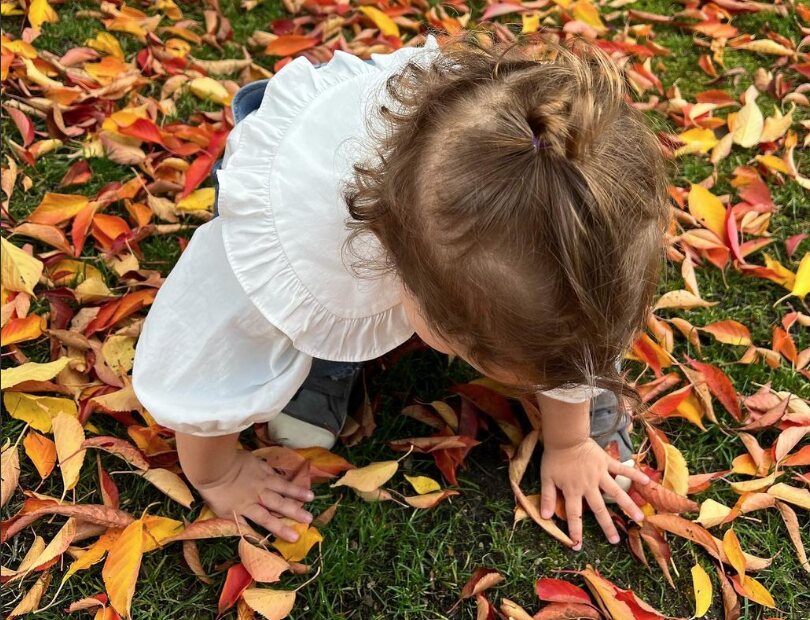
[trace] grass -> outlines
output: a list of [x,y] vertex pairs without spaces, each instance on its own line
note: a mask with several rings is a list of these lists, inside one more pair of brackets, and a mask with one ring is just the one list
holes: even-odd
[[[503,438],[494,433],[473,451],[459,480],[460,495],[430,511],[415,511],[390,503],[369,504],[325,486],[318,487],[313,509],[316,514],[344,495],[335,518],[325,529],[320,561],[321,576],[300,591],[292,619],[446,619],[465,581],[478,566],[496,567],[507,579],[495,592],[535,610],[534,580],[591,564],[619,586],[631,589],[666,614],[692,615],[690,568],[697,561],[714,574],[705,554],[681,539],[672,539],[676,589],[669,588],[657,567],[647,569],[633,559],[624,543],[615,547],[606,542],[594,522],[588,518],[583,552],[568,552],[527,521],[512,528],[514,502],[499,445]],[[203,565],[216,581],[211,588],[202,584],[186,569],[179,544],[145,555],[134,601],[136,619],[213,618],[227,563],[236,557],[233,539],[200,542]],[[386,441],[425,433],[426,429],[398,413],[411,398],[428,401],[445,397],[451,384],[473,377],[469,367],[424,350],[410,355],[375,377],[371,390],[382,395],[377,430],[372,440],[339,452],[357,464],[392,458]],[[810,618],[810,578],[799,566],[777,512],[765,510],[734,523],[746,551],[776,558],[771,568],[756,575],[778,600],[780,615],[743,602],[743,617]],[[795,299],[773,305],[786,292],[770,282],[710,268],[698,270],[698,282],[705,298],[721,302],[715,307],[678,313],[697,326],[733,317],[750,327],[755,343],[768,346],[772,328],[791,307],[799,309]],[[737,437],[711,425],[706,433],[675,419],[662,427],[687,458],[692,474],[723,469],[745,449]],[[722,366],[742,393],[751,393],[764,383],[810,398],[809,383],[785,365],[773,370],[760,364],[746,366],[735,363],[743,349],[704,340],[702,358]],[[678,83],[685,98],[712,87],[697,66],[697,51],[691,34],[669,26],[655,26],[656,41],[673,53],[657,60],[665,87]],[[779,209],[770,226],[777,240],[767,251],[794,268],[781,242],[810,223],[810,202],[800,188],[790,183],[770,186]],[[241,11],[236,1],[220,1],[234,29],[234,39],[221,54],[207,45],[193,51],[201,58],[240,57],[240,45],[257,29],[267,29],[269,21],[284,14],[278,3],[267,0],[250,12]],[[103,25],[94,18],[65,19],[69,11],[97,9],[95,2],[76,2],[58,7],[64,19],[46,27],[36,46],[60,54],[93,36]],[[137,515],[148,507],[151,513],[193,520],[201,506],[186,511],[135,476],[119,474],[114,477],[121,490],[122,508]],[[20,219],[37,205],[46,191],[53,191],[70,164],[65,149],[43,158],[34,169],[24,171],[35,181],[30,191],[15,193],[10,213]],[[99,565],[70,579],[51,608],[37,615],[47,620],[61,619],[69,602],[104,590]],[[167,273],[181,252],[177,237],[155,235],[142,242],[143,266]],[[795,14],[783,20],[766,13],[734,17],[734,23],[744,32],[760,32],[766,25],[796,39]],[[750,82],[754,71],[772,60],[751,53],[727,51],[725,67],[742,66],[748,73],[736,84],[722,84],[738,96]],[[81,191],[90,195],[109,182],[130,178],[131,171],[103,159],[90,160],[95,177]],[[713,172],[707,161],[691,158],[681,161],[674,180],[680,185],[701,180]],[[24,457],[21,487],[60,496],[62,484],[55,475],[40,485],[37,474]],[[3,566],[15,566],[34,539],[30,528],[2,547]],[[79,501],[98,501],[95,468],[86,467],[74,496]],[[720,165],[717,192],[731,192],[727,181],[733,168],[748,162],[748,154],[736,152]],[[412,454],[402,462],[405,472],[439,477],[429,458]],[[666,15],[681,10],[683,5],[662,0],[639,0],[632,7]],[[736,497],[726,486],[716,485],[696,498],[734,503]],[[682,287],[679,271],[670,265],[662,279],[661,292]],[[123,434],[123,427],[103,415],[92,420],[104,433]],[[197,100],[185,95],[177,104],[179,119],[201,108]],[[5,588],[1,609],[9,612],[24,591],[16,587]],[[16,438],[23,429],[21,422],[3,417],[2,437]],[[61,522],[41,522],[33,529],[47,540],[56,532]],[[101,462],[108,471],[121,470],[121,460],[100,452]],[[47,358],[47,346],[37,345],[24,350],[34,360]],[[140,48],[136,40],[122,34],[118,38],[127,54]],[[474,604],[464,603],[453,618],[474,618]],[[794,333],[799,350],[810,346],[808,330]],[[523,488],[538,489],[538,471],[532,468]],[[5,519],[19,508],[19,494],[2,510]],[[14,140],[16,129],[4,118],[0,130]],[[723,617],[718,595],[708,617]],[[284,580],[285,589],[304,582],[306,576]],[[759,437],[768,446],[776,435],[770,430]],[[677,355],[694,353],[679,340]],[[271,68],[273,60],[258,55],[256,61]],[[186,14],[197,17],[194,8],[183,4]],[[43,600],[50,601],[56,591],[53,585]],[[732,420],[717,408],[724,425]],[[14,19],[3,25],[13,31]],[[804,541],[810,535],[805,519]],[[768,110],[764,94],[759,103]]]

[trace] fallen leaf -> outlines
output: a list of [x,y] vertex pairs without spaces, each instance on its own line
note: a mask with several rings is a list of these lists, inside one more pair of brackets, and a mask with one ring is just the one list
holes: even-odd
[[707,325],[699,329],[712,335],[717,340],[722,343],[735,345],[739,346],[752,344],[751,336],[749,330],[742,324],[734,320],[724,320]]
[[41,363],[29,362],[16,367],[5,368],[0,371],[0,381],[5,391],[21,383],[28,381],[47,381],[53,378],[69,364],[70,358],[66,357],[62,357],[57,360],[47,363]]
[[19,617],[25,614],[35,612],[39,606],[41,599],[51,580],[51,574],[48,572],[43,572],[33,585],[6,617],[9,620],[15,617]]
[[407,474],[403,476],[411,485],[418,495],[422,495],[436,491],[442,490],[440,484],[431,478],[423,476],[408,476]]
[[381,10],[372,6],[361,6],[357,9],[371,20],[377,27],[380,31],[382,35],[387,36],[399,37],[400,33],[399,28],[393,20]]
[[240,562],[233,565],[228,569],[223,587],[218,602],[218,610],[217,619],[222,617],[230,608],[234,606],[245,590],[253,584],[253,580],[250,574]]
[[745,104],[736,115],[732,132],[733,138],[733,142],[745,148],[749,148],[758,144],[764,127],[764,119],[761,111],[756,103],[756,98],[758,94],[755,87],[751,85],[745,94]]
[[17,444],[10,444],[3,447],[0,457],[0,507],[4,506],[13,495],[18,485],[20,471],[19,454]]
[[295,591],[289,591],[254,588],[248,588],[242,594],[243,599],[248,606],[267,620],[281,620],[287,617],[292,610],[296,597]]
[[[49,476],[55,466],[57,457],[56,447],[53,441],[32,430],[28,432],[23,440],[23,446],[26,454],[33,463],[41,479],[43,480]],[[4,471],[7,471],[4,466]]]
[[193,497],[188,487],[177,474],[165,469],[159,468],[153,468],[148,470],[141,472],[141,476],[150,482],[169,497],[183,506],[189,509],[193,501]]
[[243,538],[239,541],[239,555],[243,566],[254,580],[260,583],[273,583],[279,581],[281,574],[290,568],[289,563],[276,554],[267,551],[259,547],[253,545]]
[[696,606],[695,617],[702,618],[707,612],[711,605],[713,594],[711,580],[703,568],[699,564],[695,564],[691,570],[694,594],[695,592]]
[[779,483],[768,488],[767,493],[779,499],[797,506],[806,510],[810,510],[810,492],[806,489],[802,489],[783,483]]
[[297,532],[299,536],[296,542],[292,543],[277,538],[272,544],[288,562],[297,562],[303,560],[307,555],[312,547],[322,541],[323,537],[316,528],[303,524],[286,520],[288,526]]
[[721,240],[725,239],[726,221],[726,209],[718,198],[709,191],[700,185],[696,184],[692,184],[688,196],[688,205],[690,213],[706,228],[715,233]]
[[81,448],[84,438],[84,431],[77,418],[67,413],[58,413],[52,421],[54,440],[65,492],[74,488],[78,482],[86,451]]
[[[34,296],[34,288],[38,283],[43,270],[43,263],[2,237],[0,243],[2,250],[0,261],[0,274],[5,290],[23,292]],[[4,338],[4,343],[8,344],[7,339]]]
[[140,568],[142,556],[143,520],[136,520],[127,526],[110,548],[102,571],[102,575],[106,590],[110,598],[110,603],[117,612],[126,618],[130,618],[130,609]]
[[376,490],[384,484],[395,474],[398,469],[399,465],[398,461],[385,461],[383,462],[373,463],[367,466],[347,471],[338,481],[331,485],[332,487],[347,486],[358,491],[369,492]]

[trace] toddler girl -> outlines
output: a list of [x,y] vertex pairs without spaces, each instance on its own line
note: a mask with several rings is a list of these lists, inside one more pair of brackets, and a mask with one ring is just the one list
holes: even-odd
[[[297,539],[282,517],[308,522],[313,517],[301,506],[313,493],[281,478],[267,463],[236,447],[239,431],[265,421],[271,436],[286,446],[332,446],[346,418],[349,396],[361,363],[390,351],[415,333],[436,350],[457,355],[494,380],[535,392],[543,416],[542,515],[550,518],[558,492],[563,493],[571,537],[580,549],[584,499],[612,543],[619,539],[601,493],[612,497],[632,519],[643,515],[613,477],[620,475],[643,484],[649,479],[631,465],[632,450],[616,400],[624,391],[617,364],[646,315],[661,259],[667,210],[665,168],[657,140],[630,104],[619,72],[598,50],[533,46],[503,49],[472,36],[438,47],[436,40],[365,61],[340,51],[323,67],[297,57],[269,81],[244,88],[234,100],[235,125],[218,172],[218,216],[198,229],[157,296],[140,336],[133,374],[135,393],[157,422],[174,430],[183,471],[217,515],[255,522],[285,540]],[[618,439],[621,459],[611,459],[601,446]]]

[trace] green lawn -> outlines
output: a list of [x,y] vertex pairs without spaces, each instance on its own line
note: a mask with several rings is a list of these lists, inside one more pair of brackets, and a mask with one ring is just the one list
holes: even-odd
[[[584,549],[578,553],[567,550],[527,520],[512,528],[514,501],[499,444],[504,439],[495,432],[472,452],[459,479],[460,495],[428,511],[413,510],[391,502],[370,504],[343,490],[317,486],[313,512],[318,513],[343,496],[335,518],[323,531],[322,558],[314,550],[308,560],[321,567],[321,576],[301,590],[292,618],[424,619],[445,618],[469,576],[477,567],[496,567],[507,579],[493,596],[510,598],[534,612],[538,607],[533,588],[537,578],[593,565],[609,580],[636,593],[664,613],[688,617],[694,612],[689,568],[699,561],[711,576],[715,570],[703,551],[680,538],[671,538],[676,589],[669,588],[658,567],[645,568],[632,557],[625,542],[615,547],[605,541],[594,521],[587,519]],[[427,428],[398,414],[406,403],[446,398],[451,385],[475,376],[465,364],[428,351],[413,353],[375,377],[370,389],[382,397],[375,436],[352,449],[336,450],[357,465],[393,458],[387,440],[427,434]],[[237,557],[234,539],[199,542],[203,565],[214,578],[212,587],[201,583],[185,565],[179,543],[145,555],[133,605],[136,619],[213,618],[225,572],[216,568]],[[810,617],[810,577],[799,565],[778,512],[768,509],[734,522],[744,549],[756,555],[776,557],[771,568],[756,575],[777,600],[781,614],[741,599],[743,618],[777,617],[795,619]],[[791,307],[802,308],[795,298],[774,306],[786,291],[771,282],[707,267],[696,274],[704,298],[721,303],[712,308],[677,312],[696,326],[731,317],[750,327],[754,342],[769,347],[772,328]],[[662,427],[686,458],[692,474],[729,468],[732,459],[746,450],[736,435],[710,424],[706,433],[676,418]],[[774,371],[763,364],[735,365],[744,349],[705,341],[702,359],[722,366],[740,393],[749,394],[765,383],[809,399],[809,383],[785,364]],[[666,87],[677,82],[686,98],[711,87],[698,66],[692,34],[664,25],[656,26],[657,42],[671,50],[657,71]],[[769,227],[778,241],[767,250],[791,268],[782,240],[810,226],[810,199],[795,182],[769,186],[779,210]],[[35,47],[59,54],[83,43],[103,27],[95,18],[71,18],[71,11],[96,8],[96,3],[83,1],[57,5],[62,21],[46,25]],[[253,32],[284,12],[279,3],[267,0],[248,13],[233,0],[219,0],[234,29],[234,40],[221,54],[207,45],[192,53],[205,58],[240,57],[240,47]],[[137,515],[148,507],[151,513],[192,520],[201,510],[199,502],[188,512],[133,475],[113,475],[121,491],[121,509]],[[42,158],[28,174],[36,181],[28,193],[16,192],[10,211],[18,219],[33,210],[47,190],[52,192],[72,161],[59,152]],[[104,591],[99,565],[68,580],[54,605],[35,617],[61,620],[69,602]],[[168,273],[181,250],[175,235],[153,235],[140,244],[147,258],[141,266]],[[769,26],[799,41],[796,14],[782,20],[765,14],[734,17],[740,31],[756,33]],[[102,159],[92,159],[93,181],[75,191],[90,195],[109,182],[132,177],[130,169]],[[773,60],[747,52],[727,52],[727,68],[742,66],[746,71],[736,86],[722,85],[739,94],[751,83],[751,72]],[[712,169],[704,159],[681,159],[673,181],[680,187],[703,179]],[[60,496],[61,480],[54,474],[42,486],[30,462],[23,456],[21,487]],[[31,543],[34,531],[29,528],[2,547],[2,565],[15,567]],[[77,501],[100,502],[95,467],[87,465],[74,495]],[[738,151],[721,163],[716,193],[730,192],[730,171],[749,160],[750,154]],[[440,478],[431,458],[412,454],[403,461],[404,471]],[[661,14],[681,9],[683,5],[662,0],[639,0],[632,7]],[[732,506],[737,497],[727,486],[716,485],[695,499],[713,498]],[[660,292],[683,287],[678,265],[667,267]],[[93,421],[104,433],[125,435],[124,428],[107,416],[94,416]],[[6,614],[24,592],[17,585],[4,589],[1,609]],[[15,440],[25,425],[4,415],[1,435]],[[34,529],[47,540],[57,531],[62,520],[39,522]],[[23,348],[32,360],[47,359],[47,342]],[[123,469],[121,460],[102,452],[100,458],[108,472]],[[190,96],[178,104],[180,118],[202,105]],[[463,603],[453,618],[475,618],[474,603]],[[118,36],[126,53],[135,53],[141,45],[125,35]],[[22,496],[18,493],[2,511],[5,519],[18,510]],[[799,350],[810,346],[807,329],[793,332]],[[524,483],[524,489],[538,489],[539,477],[535,466]],[[723,618],[720,597],[717,593],[708,617]],[[810,541],[807,513],[799,510],[805,542]],[[13,125],[4,117],[2,135],[17,139]],[[2,27],[17,34],[21,22],[9,17]],[[768,430],[760,435],[761,445],[770,445],[777,432]],[[284,578],[283,588],[293,587],[309,577]],[[90,242],[84,255],[102,269]],[[810,161],[805,153],[797,158],[805,173],[810,172]],[[49,603],[56,591],[57,578],[42,600]],[[675,355],[690,351],[679,338]],[[764,95],[758,102],[767,114],[771,107]],[[272,68],[271,59],[256,55],[257,62]],[[731,425],[732,419],[716,408],[723,423]],[[796,118],[810,118],[807,109],[798,109]],[[400,475],[394,487],[406,491]],[[636,376],[642,367],[632,366],[631,376]],[[562,576],[582,585],[578,577]]]

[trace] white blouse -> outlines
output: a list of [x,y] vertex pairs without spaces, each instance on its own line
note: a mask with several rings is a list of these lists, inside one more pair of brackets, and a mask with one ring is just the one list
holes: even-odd
[[[317,68],[302,56],[289,63],[269,81],[260,107],[236,126],[229,136],[222,167],[219,173],[219,216],[197,229],[182,256],[162,286],[148,314],[137,346],[132,383],[137,397],[158,423],[178,431],[201,436],[225,435],[273,418],[289,401],[308,375],[312,357],[337,361],[364,361],[380,356],[406,341],[413,333],[400,302],[398,285],[394,277],[361,278],[353,272],[343,250],[348,214],[341,192],[355,162],[369,155],[369,126],[384,98],[384,81],[410,61],[428,64],[439,49],[434,37],[429,37],[423,47],[403,48],[389,55],[373,54],[371,64],[338,50],[330,62]],[[547,392],[551,396],[571,403],[590,399],[593,391],[585,387]],[[363,251],[380,251],[376,242],[369,240]]]

